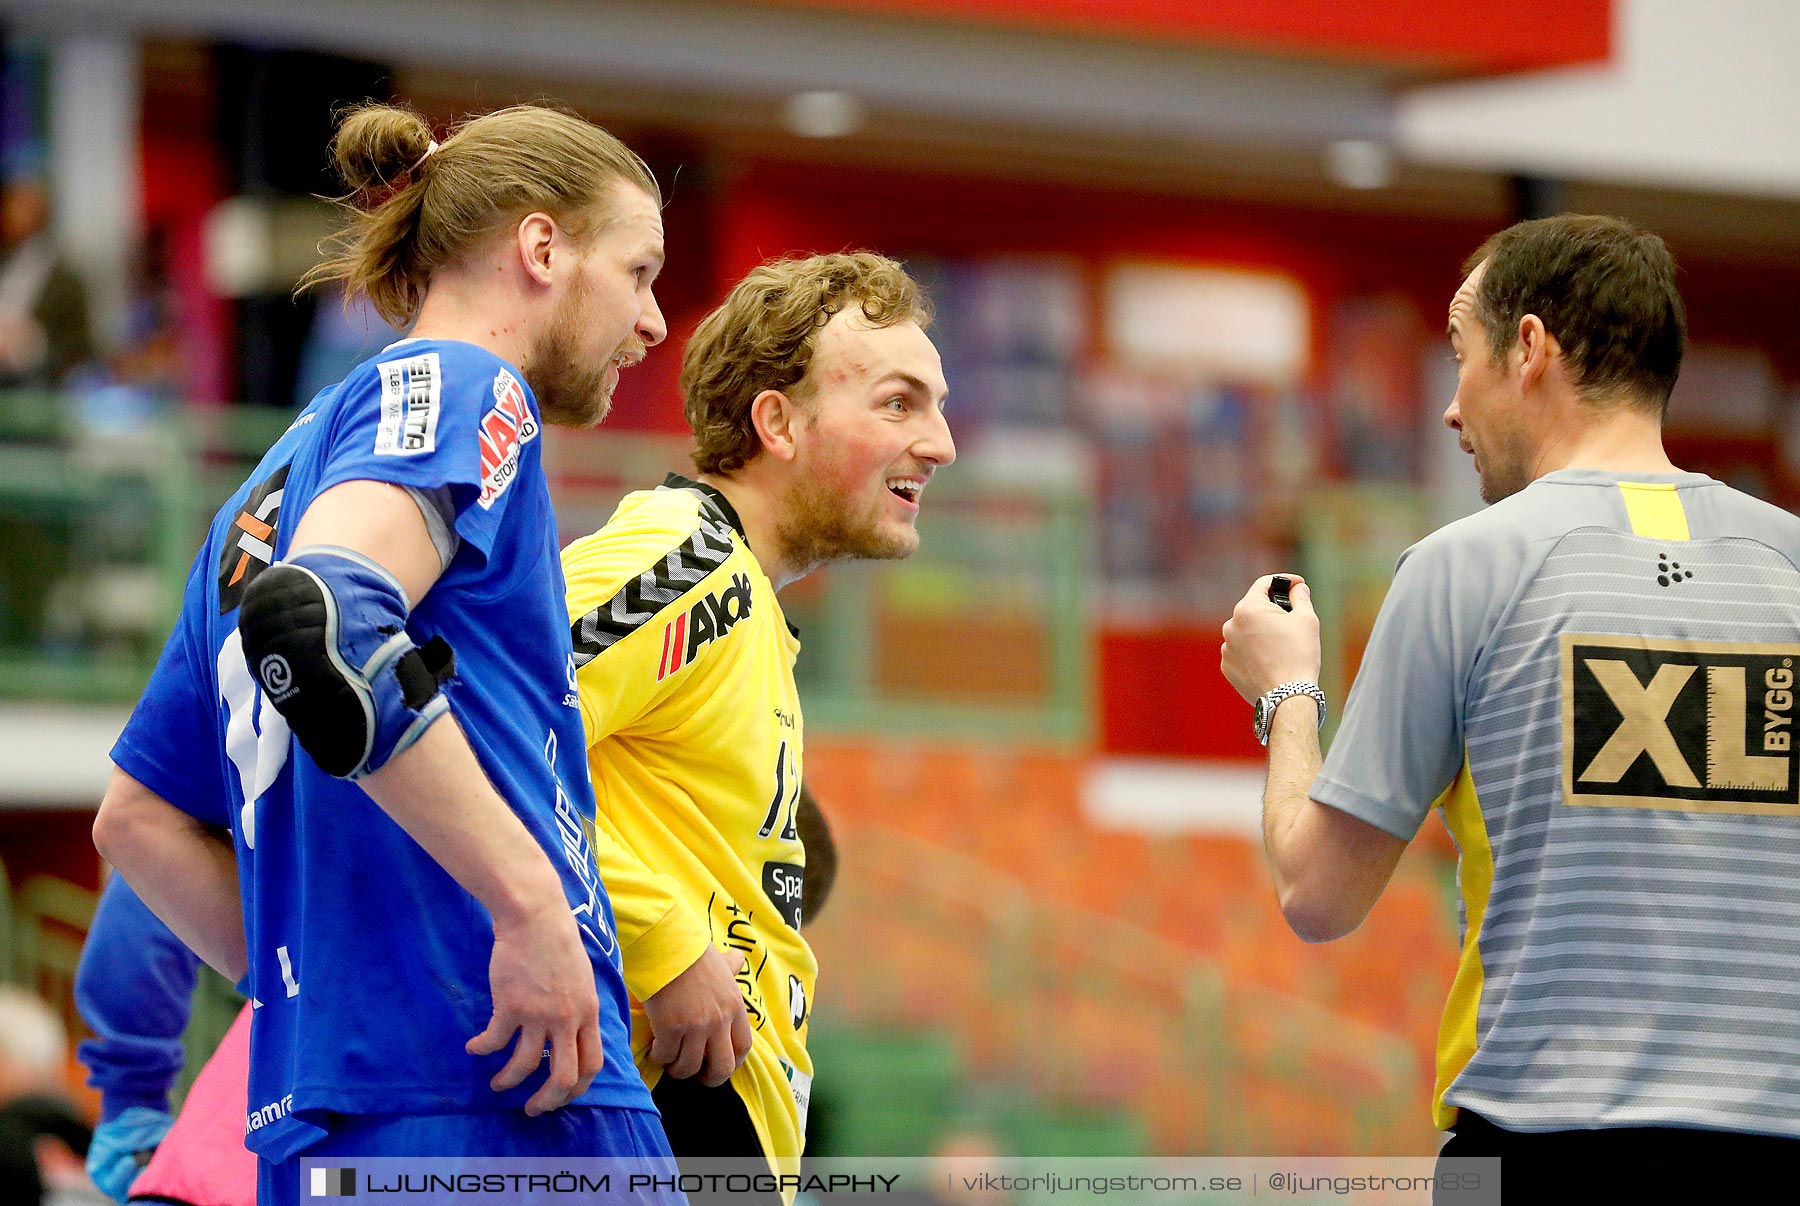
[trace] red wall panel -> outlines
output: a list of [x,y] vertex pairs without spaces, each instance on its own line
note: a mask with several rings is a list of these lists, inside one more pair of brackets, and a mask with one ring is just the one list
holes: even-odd
[[1449,72],[1506,72],[1606,60],[1611,48],[1612,0],[1492,0],[1477,6],[1462,0],[1392,0],[1359,4],[1330,0],[772,0],[778,4],[1051,30],[1091,37],[1113,36],[1169,43],[1244,48],[1338,60],[1423,66]]

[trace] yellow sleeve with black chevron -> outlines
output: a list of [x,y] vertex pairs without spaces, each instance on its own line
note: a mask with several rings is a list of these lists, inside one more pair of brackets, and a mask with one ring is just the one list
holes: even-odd
[[[578,695],[591,758],[600,742],[632,728],[664,690],[668,623],[656,622],[665,611],[676,612],[684,629],[687,615],[672,605],[731,555],[731,544],[699,524],[697,505],[643,507],[633,495],[600,531],[567,547],[563,558],[576,663]],[[654,994],[697,960],[709,942],[706,922],[684,898],[679,881],[645,862],[616,824],[612,799],[598,800],[596,858],[614,910],[628,991],[641,1002]]]
[[[744,955],[738,980],[752,1031],[751,1053],[732,1079],[774,1168],[790,1169],[803,1149],[812,1067],[806,1046],[817,963],[802,933],[805,851],[795,821],[804,769],[804,722],[793,674],[800,644],[725,495],[701,483],[671,476],[662,488],[627,496],[605,528],[565,552],[579,697],[589,736],[589,762],[603,834],[602,871],[619,917],[627,982],[641,1001],[647,985],[698,955],[701,941]],[[633,1010],[633,1055],[652,1086],[663,1070],[647,1060],[648,1029],[641,1011]]]

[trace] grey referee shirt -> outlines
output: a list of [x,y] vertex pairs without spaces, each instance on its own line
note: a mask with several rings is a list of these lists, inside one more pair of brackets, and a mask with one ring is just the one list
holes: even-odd
[[1800,655],[1800,519],[1699,474],[1635,475],[1576,469],[1549,474],[1515,496],[1430,535],[1403,555],[1312,797],[1406,840],[1438,806],[1460,847],[1462,954],[1440,1037],[1434,1105],[1442,1127],[1464,1106],[1514,1131],[1662,1124],[1800,1136],[1800,783],[1794,754],[1795,677]]

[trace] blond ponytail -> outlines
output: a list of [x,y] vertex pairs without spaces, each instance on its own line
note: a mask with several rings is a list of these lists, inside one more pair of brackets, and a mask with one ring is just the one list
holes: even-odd
[[607,131],[567,112],[539,105],[516,106],[465,120],[437,144],[425,119],[406,108],[366,103],[347,112],[330,147],[334,167],[350,192],[338,200],[347,217],[345,229],[326,244],[327,258],[304,276],[300,288],[340,281],[347,295],[363,294],[386,321],[404,328],[416,317],[432,272],[458,260],[484,238],[533,210],[547,212],[580,238],[616,181],[635,185],[660,203],[660,191],[644,162]]

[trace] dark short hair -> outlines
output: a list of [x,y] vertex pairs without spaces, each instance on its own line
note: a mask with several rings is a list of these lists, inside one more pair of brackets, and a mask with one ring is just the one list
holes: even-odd
[[1678,376],[1686,340],[1685,310],[1675,282],[1675,262],[1660,238],[1616,217],[1569,214],[1518,223],[1490,237],[1465,263],[1465,275],[1484,262],[1488,265],[1474,296],[1474,315],[1488,331],[1491,357],[1497,361],[1515,345],[1520,318],[1534,313],[1560,345],[1575,385],[1583,397],[1597,401],[1624,393],[1647,399],[1663,412]]

